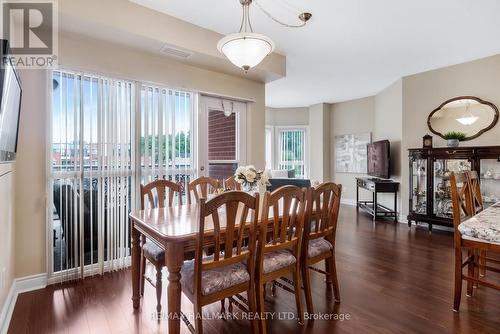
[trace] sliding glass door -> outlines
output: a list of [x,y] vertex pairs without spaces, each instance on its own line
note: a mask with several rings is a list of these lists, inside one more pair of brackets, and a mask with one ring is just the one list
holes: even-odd
[[183,186],[184,197],[188,184],[195,174],[195,159],[193,147],[194,139],[194,109],[196,105],[196,95],[190,92],[174,90],[162,87],[147,85],[142,85],[140,93],[141,98],[140,117],[140,168],[141,172],[140,183],[147,183],[157,179],[165,179],[179,183]]
[[117,269],[127,266],[130,253],[130,242],[128,214],[134,204],[132,197],[134,184],[132,181],[134,161],[133,134],[134,83],[73,72],[54,71],[52,81],[51,154],[50,168],[48,212],[52,222],[52,255],[50,262],[52,273],[59,273],[53,277],[61,280],[74,279],[109,270]]
[[139,205],[139,185],[158,179],[166,179],[181,183],[185,189],[195,174],[195,157],[193,153],[195,112],[197,105],[197,97],[194,93],[121,80],[67,71],[54,71],[52,78],[52,106],[50,134],[51,151],[49,156],[50,174],[48,188],[49,199],[47,209],[49,219],[51,252],[49,258],[50,275],[53,282],[76,279],[94,274],[126,267],[130,262],[130,230],[128,214]]

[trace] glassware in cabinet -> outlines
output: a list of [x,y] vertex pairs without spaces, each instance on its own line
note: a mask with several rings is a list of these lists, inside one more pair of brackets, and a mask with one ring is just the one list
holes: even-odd
[[434,162],[434,171],[433,198],[434,196],[433,207],[434,215],[444,218],[452,218],[452,214],[453,210],[451,198],[451,190],[449,181],[449,177],[452,172],[458,172],[471,170],[472,164],[468,159],[436,159]]
[[427,159],[414,159],[412,162],[412,211],[417,214],[421,214],[423,215],[427,214]]
[[480,168],[481,190],[483,201],[485,208],[495,203],[500,201],[500,163],[499,159],[480,159]]

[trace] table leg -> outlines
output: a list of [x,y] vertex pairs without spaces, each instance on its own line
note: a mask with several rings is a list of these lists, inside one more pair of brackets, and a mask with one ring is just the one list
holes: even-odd
[[373,221],[376,221],[377,217],[377,210],[378,206],[377,201],[377,193],[376,190],[373,194],[373,208],[374,210]]
[[132,294],[133,308],[135,309],[139,308],[140,304],[140,256],[141,252],[139,243],[140,237],[140,232],[134,228],[134,224],[131,220],[131,228],[132,260]]
[[165,260],[168,271],[169,272],[168,277],[167,298],[168,302],[168,333],[173,334],[180,334],[181,304],[181,295],[182,291],[180,282],[181,276],[180,272],[184,259],[184,252],[183,245],[179,243],[167,244],[166,249],[167,249]]

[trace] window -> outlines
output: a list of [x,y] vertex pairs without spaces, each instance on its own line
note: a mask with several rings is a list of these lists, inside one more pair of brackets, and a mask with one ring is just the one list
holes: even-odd
[[277,130],[278,139],[277,144],[278,169],[285,170],[293,170],[295,173],[295,178],[305,178],[307,174],[306,165],[306,128],[279,127]]
[[165,179],[176,182],[180,182],[183,186],[185,196],[187,186],[194,174],[193,148],[193,111],[195,106],[193,93],[146,85],[141,86],[141,126],[140,141],[141,183],[147,183],[157,179]]
[[52,76],[51,151],[48,160],[50,175],[48,187],[50,198],[48,207],[51,242],[50,271],[50,282],[56,282],[80,278],[126,267],[130,264],[130,227],[128,215],[138,202],[138,185],[155,179],[164,178],[183,184],[185,190],[193,174],[193,117],[197,94],[93,75],[66,71],[54,71]]
[[51,261],[51,275],[61,280],[80,278],[107,270],[119,269],[127,266],[130,253],[130,231],[128,215],[132,207],[133,184],[132,177],[134,148],[132,144],[133,138],[134,83],[108,78],[64,71],[53,71],[52,83],[51,147],[49,189],[50,198],[48,212],[51,219],[52,252]]

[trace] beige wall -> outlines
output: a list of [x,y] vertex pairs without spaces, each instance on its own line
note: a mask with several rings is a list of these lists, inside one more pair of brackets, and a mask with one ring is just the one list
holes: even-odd
[[375,97],[368,97],[360,99],[338,103],[331,105],[330,124],[331,131],[330,136],[331,157],[330,162],[330,175],[333,182],[342,184],[343,188],[343,193],[342,197],[343,201],[351,202],[355,200],[356,194],[355,177],[367,176],[363,174],[343,173],[336,173],[335,168],[335,136],[347,134],[359,133],[374,132]]
[[[427,125],[428,114],[446,100],[457,96],[470,95],[476,96],[500,106],[500,54],[492,57],[422,73],[403,78],[402,149],[402,187],[401,191],[402,197],[403,213],[408,214],[408,169],[404,166],[408,165],[407,149],[422,147],[422,137],[429,132]],[[464,146],[489,145],[500,145],[500,125],[497,124],[493,129],[474,140],[460,143]],[[434,135],[434,146],[446,146],[446,140]]]
[[[15,247],[14,242],[15,238],[14,219],[14,163],[0,163],[0,274],[2,278],[0,281],[0,313],[2,312],[5,301],[15,277]],[[0,330],[2,330],[2,323],[0,318]]]
[[[372,141],[385,140],[389,140],[391,147],[391,179],[401,183],[401,144],[403,132],[402,131],[402,112],[403,108],[402,103],[402,80],[400,79],[375,96],[374,129]],[[394,204],[393,195],[387,194],[379,194],[379,203],[393,209]],[[401,208],[401,193],[399,193],[398,200],[398,213]]]
[[20,118],[20,127],[15,179],[16,211],[15,209],[16,225],[15,255],[16,263],[16,278],[46,272],[46,165],[47,107],[48,93],[47,89],[48,83],[48,72],[40,70],[25,70],[19,72],[23,87],[22,108]]
[[[249,105],[249,111],[247,119],[247,159],[258,166],[264,166],[265,88],[263,83],[199,68],[174,61],[168,58],[125,47],[88,39],[74,35],[62,35],[59,42],[59,61],[64,68],[84,70],[126,79],[146,81],[166,85],[170,87],[206,92],[254,100]],[[46,121],[48,111],[46,107],[47,71],[25,71],[21,76],[24,91],[21,118],[18,163],[19,168],[16,174],[16,277],[25,276],[46,272],[46,224],[45,201],[46,173],[46,138],[47,132]]]
[[[309,107],[309,162],[310,168],[309,177],[314,183],[315,181],[324,182],[330,180],[330,104],[321,103]],[[324,143],[320,147],[318,143]]]
[[266,108],[265,124],[268,126],[284,126],[305,125],[309,124],[309,107],[299,107],[297,108]]

